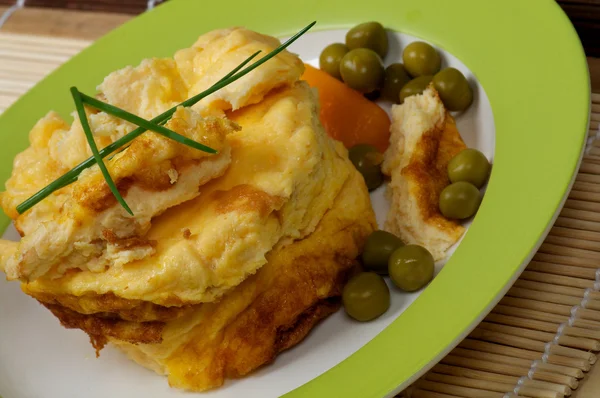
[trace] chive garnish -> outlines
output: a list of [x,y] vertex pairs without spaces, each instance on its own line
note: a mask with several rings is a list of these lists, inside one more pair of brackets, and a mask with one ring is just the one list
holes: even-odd
[[133,212],[122,197],[107,168],[101,156],[100,155],[91,130],[87,117],[82,99],[81,93],[73,86],[70,91],[72,95],[80,121],[87,140],[93,155],[111,191],[117,200],[129,214],[133,216]]
[[177,133],[158,124],[153,123],[115,106],[106,103],[84,94],[80,93],[81,98],[85,104],[104,112],[134,124],[149,131],[153,131],[177,142],[208,153],[217,154],[216,150]]
[[[178,106],[190,107],[209,95],[217,91],[244,76],[281,52],[316,24],[316,20],[308,25],[268,54],[241,71],[241,69],[246,65],[258,54],[258,52],[249,57],[215,84],[206,90],[194,96],[151,120],[150,123],[155,124],[163,124],[173,115]],[[17,206],[16,209],[19,214],[23,213],[57,190],[62,188],[77,180],[80,173],[87,168],[91,167],[96,163],[96,159],[92,156],[81,163],[48,185]],[[99,151],[99,156],[103,158],[109,155],[116,150],[132,141],[147,130],[142,127],[138,127],[126,135],[115,141]]]

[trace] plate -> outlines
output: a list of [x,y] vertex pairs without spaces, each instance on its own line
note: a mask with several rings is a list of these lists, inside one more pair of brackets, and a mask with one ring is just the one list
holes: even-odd
[[[396,36],[401,48],[416,36],[448,52],[444,60],[475,76],[479,83],[475,106],[457,120],[468,145],[494,155],[494,165],[485,199],[468,233],[437,277],[420,295],[393,294],[392,309],[378,321],[362,325],[349,321],[341,311],[318,326],[302,344],[278,357],[275,363],[242,380],[228,383],[224,388],[204,395],[213,397],[258,396],[318,397],[323,396],[370,397],[392,396],[424,372],[463,338],[505,293],[544,238],[564,200],[577,169],[586,135],[589,111],[589,79],[583,52],[570,22],[554,2],[544,0],[489,2],[473,0],[370,1],[367,6],[350,7],[348,2],[307,0],[290,11],[275,0],[214,4],[172,0],[103,37],[39,84],[0,117],[0,181],[9,177],[13,155],[25,147],[28,129],[51,108],[67,116],[72,109],[67,87],[74,85],[90,93],[108,72],[151,56],[169,56],[178,48],[189,46],[198,35],[214,28],[237,25],[279,36],[289,35],[316,18],[318,26],[293,46],[307,61],[313,61],[324,44],[343,37],[343,29],[373,19],[405,34]],[[21,293],[17,283],[1,283],[0,287],[0,393],[7,398],[36,397],[133,397],[137,396],[174,397],[185,394],[168,388],[166,380],[130,362],[115,350],[107,349],[97,361],[83,332],[63,329],[48,311]],[[374,201],[380,210],[381,192],[374,193]],[[6,228],[8,221],[3,215],[0,222]],[[393,62],[391,53],[385,62]]]

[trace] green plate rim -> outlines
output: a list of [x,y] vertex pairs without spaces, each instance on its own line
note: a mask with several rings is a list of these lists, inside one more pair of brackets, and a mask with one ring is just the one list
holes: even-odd
[[[27,133],[36,121],[52,108],[65,116],[73,110],[67,88],[74,84],[85,92],[92,92],[106,74],[125,65],[136,64],[143,58],[169,56],[177,49],[189,46],[200,33],[216,28],[239,25],[278,36],[289,35],[314,19],[318,21],[315,30],[345,27],[375,19],[387,27],[420,37],[452,53],[471,69],[486,91],[492,107],[496,130],[496,144],[494,165],[487,193],[478,214],[460,246],[442,271],[409,308],[376,337],[341,363],[285,396],[289,398],[322,396],[379,397],[393,394],[423,373],[467,335],[502,296],[540,245],[562,206],[578,169],[587,134],[590,100],[589,76],[584,52],[574,29],[558,5],[553,0],[505,0],[501,2],[485,2],[478,0],[460,0],[441,2],[437,0],[371,0],[364,6],[349,7],[347,1],[306,0],[283,18],[281,11],[282,2],[274,0],[229,3],[219,2],[212,3],[172,0],[112,31],[51,74],[22,97],[0,117],[0,181],[5,181],[10,174],[14,155],[25,148]],[[4,231],[10,220],[0,213],[0,231]]]

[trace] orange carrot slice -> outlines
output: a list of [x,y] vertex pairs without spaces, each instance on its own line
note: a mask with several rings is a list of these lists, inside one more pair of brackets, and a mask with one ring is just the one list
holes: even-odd
[[383,152],[389,144],[390,128],[390,120],[386,112],[376,104],[367,99],[363,95],[347,86],[342,82],[322,71],[309,65],[305,65],[306,69],[302,77],[310,86],[318,89],[320,106],[320,119],[328,134],[332,137],[340,141],[348,148],[358,144],[371,144]]

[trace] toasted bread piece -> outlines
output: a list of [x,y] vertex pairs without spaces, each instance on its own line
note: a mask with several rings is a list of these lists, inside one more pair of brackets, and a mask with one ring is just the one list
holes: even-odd
[[430,251],[436,261],[444,258],[448,248],[458,241],[464,232],[464,227],[456,221],[445,218],[439,211],[439,197],[442,190],[450,183],[447,172],[447,165],[452,158],[466,147],[456,127],[454,119],[445,109],[435,89],[431,85],[423,94],[407,98],[403,104],[394,106],[392,110],[391,145],[385,153],[383,168],[384,173],[392,177],[388,188],[391,199],[391,206],[384,229],[397,235],[406,243],[422,245]]

